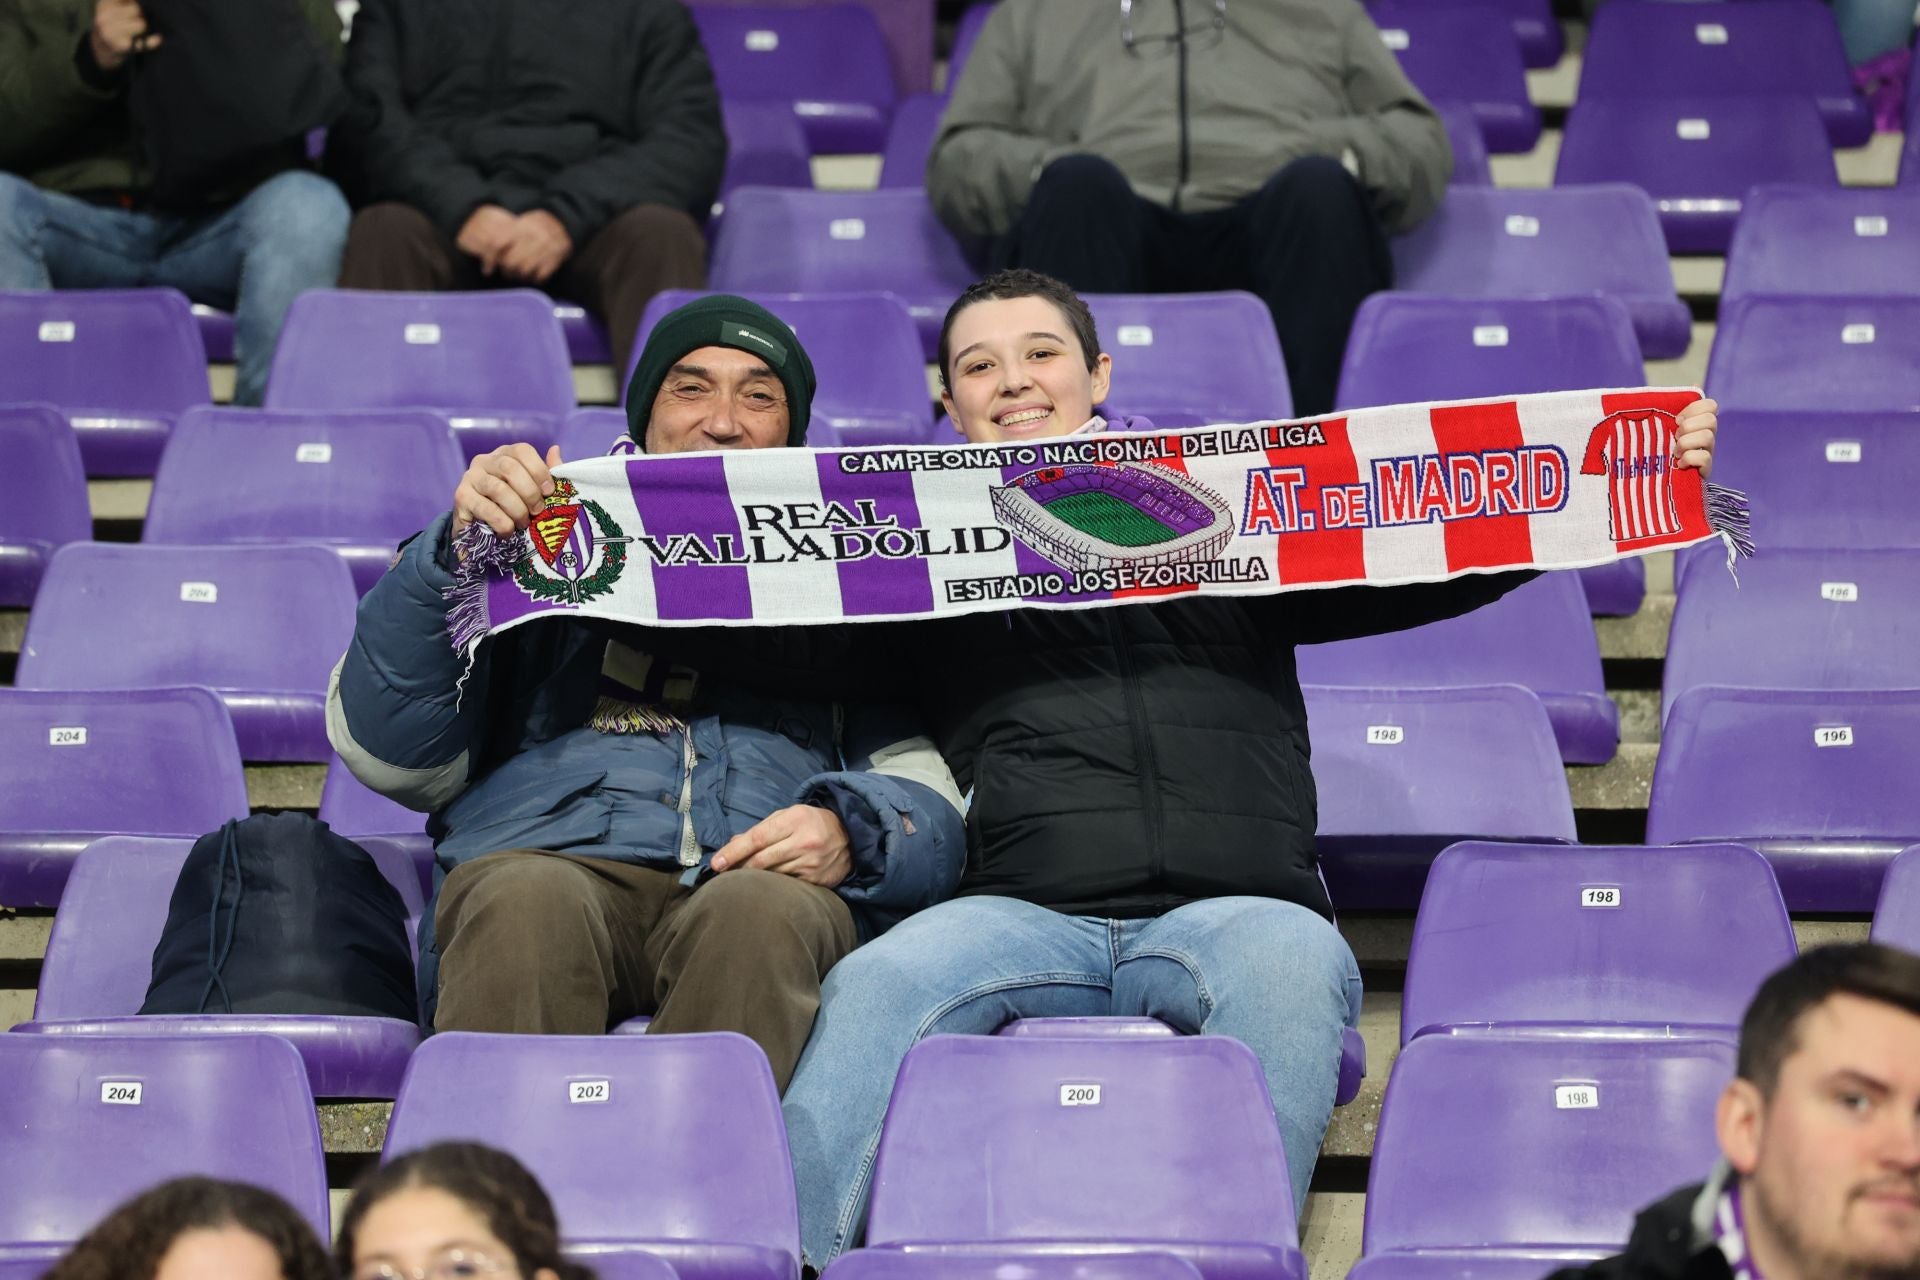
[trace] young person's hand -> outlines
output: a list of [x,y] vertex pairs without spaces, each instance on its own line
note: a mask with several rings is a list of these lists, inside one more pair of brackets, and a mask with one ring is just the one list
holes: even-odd
[[1717,433],[1717,401],[1703,398],[1688,405],[1675,417],[1680,430],[1675,439],[1675,459],[1679,466],[1700,469],[1702,481],[1710,479]]

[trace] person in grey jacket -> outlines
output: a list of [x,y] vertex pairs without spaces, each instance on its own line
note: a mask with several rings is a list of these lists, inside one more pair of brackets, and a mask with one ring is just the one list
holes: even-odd
[[1409,82],[1357,0],[1002,0],[984,26],[953,92],[928,162],[926,184],[938,216],[958,235],[991,240],[994,266],[1032,268],[1088,293],[1246,289],[1262,297],[1274,317],[1299,415],[1330,411],[1352,315],[1363,297],[1392,284],[1386,233],[1407,231],[1437,207],[1453,162],[1442,122]]
[[[435,1029],[597,1034],[628,1018],[651,1014],[650,1033],[733,1029],[760,1042],[783,1089],[811,1029],[825,972],[861,940],[953,891],[966,848],[953,776],[911,716],[900,708],[832,700],[853,662],[844,628],[648,630],[543,619],[483,641],[465,681],[445,620],[458,534],[477,519],[504,536],[523,530],[557,488],[558,456],[521,443],[475,459],[454,495],[453,509],[412,541],[361,604],[354,638],[329,687],[328,726],[333,746],[361,782],[430,815],[437,860],[434,901],[422,924],[422,996]],[[627,398],[632,437],[649,453],[802,445],[815,381],[811,363],[790,329],[756,304],[725,295],[696,300],[660,321],[643,351]]]

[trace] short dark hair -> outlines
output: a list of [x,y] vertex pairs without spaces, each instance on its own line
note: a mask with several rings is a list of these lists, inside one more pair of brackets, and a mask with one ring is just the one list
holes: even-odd
[[983,301],[1039,297],[1051,303],[1062,312],[1080,345],[1089,373],[1096,369],[1100,348],[1095,321],[1088,306],[1071,287],[1052,277],[1023,267],[995,271],[971,286],[948,308],[940,331],[937,355],[942,388],[951,391],[949,373],[951,331],[958,315],[970,306]]
[[284,1280],[331,1280],[332,1268],[325,1249],[309,1223],[277,1194],[256,1186],[204,1177],[184,1177],[160,1184],[120,1205],[96,1225],[46,1274],[46,1280],[151,1280],[166,1254],[181,1235],[192,1231],[238,1227],[260,1238],[276,1253]]
[[529,1277],[542,1268],[552,1270],[563,1280],[596,1280],[593,1270],[568,1260],[561,1251],[557,1217],[549,1197],[535,1176],[516,1157],[498,1149],[471,1142],[443,1142],[412,1151],[376,1167],[358,1181],[342,1219],[334,1252],[340,1276],[352,1274],[358,1231],[367,1213],[388,1196],[413,1186],[441,1190],[461,1201],[487,1224],[489,1231],[512,1251],[518,1272]]
[[1747,1010],[1741,1028],[1736,1074],[1757,1086],[1763,1095],[1771,1097],[1784,1062],[1798,1047],[1798,1027],[1805,1014],[1836,994],[1848,994],[1890,1005],[1920,1018],[1920,955],[1874,943],[1823,946],[1809,950],[1765,979]]

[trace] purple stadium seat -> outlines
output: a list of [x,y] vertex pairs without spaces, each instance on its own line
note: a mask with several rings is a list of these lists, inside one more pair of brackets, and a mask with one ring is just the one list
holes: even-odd
[[1906,102],[1905,144],[1903,148],[1898,180],[1903,184],[1912,185],[1920,182],[1920,94],[1909,90]]
[[1490,7],[1376,1],[1367,7],[1387,47],[1394,51],[1409,79],[1426,97],[1468,103],[1481,127],[1488,150],[1501,153],[1531,152],[1541,135],[1541,114],[1529,97],[1519,41],[1506,14]]
[[1872,927],[1872,939],[1920,953],[1920,843],[1906,850],[1889,865],[1875,911]]
[[611,363],[611,353],[605,328],[601,321],[576,304],[555,301],[552,312],[560,325],[570,361],[575,365]]
[[1677,697],[1667,712],[1648,811],[1647,838],[1651,845],[1729,840],[1754,846],[1772,862],[1786,902],[1793,911],[1866,912],[1873,906],[1886,864],[1896,852],[1920,839],[1920,794],[1911,783],[1920,772],[1920,689],[1825,692],[1698,686]]
[[261,761],[324,761],[330,757],[324,722],[328,675],[352,638],[358,596],[345,563],[327,548],[311,546],[174,547],[80,542],[56,552],[31,613],[15,680],[22,689],[127,689],[185,684],[210,687],[226,702],[243,758]]
[[87,540],[93,535],[90,505],[79,445],[63,414],[48,405],[0,406],[0,453],[22,499],[0,508],[0,608],[24,608],[30,605],[53,552],[67,543]]
[[1453,169],[1449,185],[1491,186],[1492,179],[1485,136],[1469,104],[1440,101],[1433,104],[1446,129],[1453,153]]
[[1438,210],[1414,231],[1393,241],[1397,286],[1411,291],[1472,297],[1559,296],[1601,293],[1619,298],[1631,313],[1644,355],[1655,360],[1684,355],[1692,336],[1689,312],[1677,295],[1656,211],[1644,191],[1622,184],[1535,191],[1453,185],[1450,189]]
[[444,411],[469,458],[503,444],[527,441],[543,447],[553,439],[559,417],[576,406],[567,346],[550,298],[532,289],[502,290],[413,294],[313,289],[295,300],[282,331],[265,399],[268,408],[316,410],[422,408]]
[[422,900],[431,895],[435,849],[425,830],[427,815],[404,807],[364,786],[336,756],[329,764],[316,816],[335,832],[357,842],[373,837],[404,850],[413,861]]
[[37,1276],[117,1205],[163,1180],[193,1174],[247,1182],[277,1192],[325,1239],[329,1208],[324,1158],[313,1101],[292,1048],[268,1036],[53,1039],[0,1035],[0,1275]]
[[[1721,295],[1722,301],[1746,294],[1833,294],[1855,296],[1920,294],[1920,278],[1912,268],[1920,259],[1920,190],[1851,188],[1842,190],[1778,185],[1758,187],[1749,192],[1735,229]],[[1771,7],[1741,3],[1741,9]]]
[[1551,572],[1508,593],[1502,599],[1457,618],[1394,633],[1298,648],[1299,677],[1305,684],[1386,688],[1445,687],[1517,683],[1535,692],[1547,708],[1565,762],[1599,765],[1613,758],[1619,739],[1618,709],[1606,695],[1596,636],[1577,575]]
[[1770,865],[1754,850],[1730,843],[1659,848],[1607,846],[1529,846],[1468,842],[1448,848],[1434,862],[1414,924],[1403,1003],[1401,1043],[1431,1032],[1525,1031],[1531,1034],[1707,1034],[1732,1039],[1760,981],[1796,956],[1795,936]]
[[1317,846],[1332,901],[1338,908],[1413,908],[1418,902],[1432,859],[1443,849],[1465,838],[1570,843],[1576,839],[1572,803],[1549,721],[1537,697],[1522,687],[1506,685],[1441,689],[1368,689],[1308,687],[1306,696],[1319,815]]
[[896,1079],[874,1166],[866,1245],[939,1254],[988,1250],[1052,1254],[1077,1247],[1134,1248],[1180,1255],[1209,1277],[1304,1277],[1287,1168],[1264,1077],[1251,1049],[1226,1037],[1096,1039],[936,1035],[911,1048]]
[[1576,99],[1582,103],[1620,97],[1645,98],[1651,86],[1691,95],[1775,95],[1803,97],[1816,104],[1835,147],[1864,146],[1874,130],[1871,110],[1853,87],[1849,64],[1831,8],[1814,0],[1771,0],[1767,3],[1703,2],[1680,6],[1648,0],[1612,0],[1594,11]]
[[956,25],[948,63],[946,84],[949,93],[956,86],[981,30],[994,8],[993,0],[977,0],[964,9]]
[[[413,1022],[361,1016],[232,1013],[141,1015],[151,975],[152,956],[167,919],[171,895],[193,840],[115,836],[98,840],[84,850],[75,864],[49,939],[32,1021],[15,1030],[62,1037],[193,1034],[210,1037],[268,1034],[286,1038],[300,1051],[314,1096],[392,1098],[421,1032]],[[399,893],[407,910],[409,939],[414,936],[423,905],[417,874],[407,850],[391,842],[366,837],[361,843]]]
[[788,103],[804,128],[812,151],[823,154],[872,153],[881,150],[896,95],[886,42],[874,13],[856,4],[823,3],[797,8],[703,4],[689,6],[703,38],[723,100],[773,100]]
[[894,293],[905,301],[921,333],[923,354],[931,360],[946,307],[977,277],[957,242],[935,215],[924,191],[913,189],[862,191],[801,191],[748,187],[733,192],[713,250],[709,276],[713,289],[747,293],[881,291]]
[[[877,19],[887,44],[896,84],[902,92],[921,92],[932,88],[935,36],[935,0],[859,0]],[[808,7],[817,0],[733,0],[733,2],[795,8]]]
[[997,1252],[974,1254],[926,1254],[888,1249],[860,1249],[841,1256],[824,1274],[832,1280],[1009,1280],[1201,1280],[1202,1273],[1189,1262],[1171,1253],[1140,1252],[1071,1254],[1025,1254]]
[[1582,1263],[1596,1256],[1598,1251],[1539,1251],[1513,1250],[1497,1254],[1439,1252],[1429,1253],[1391,1252],[1360,1260],[1348,1273],[1348,1280],[1536,1280],[1567,1265]]
[[1464,1263],[1473,1255],[1546,1257],[1551,1266],[1616,1252],[1625,1242],[1639,1208],[1710,1171],[1718,1154],[1713,1125],[1716,1098],[1734,1072],[1734,1046],[1717,1039],[1633,1040],[1513,1036],[1494,1032],[1471,1036],[1421,1036],[1402,1049],[1387,1087],[1371,1163],[1365,1208],[1365,1251],[1369,1258],[1396,1252],[1440,1254]]
[[1654,199],[1669,249],[1674,253],[1726,253],[1747,190],[1758,184],[1783,182],[1835,187],[1838,179],[1824,124],[1810,99],[1790,96],[1650,97],[1634,96],[1581,98],[1570,111],[1556,170],[1556,186],[1624,182],[1642,187]]
[[558,441],[563,459],[568,461],[608,455],[615,442],[628,439],[628,421],[624,409],[596,407],[577,409],[563,421]]
[[[1008,1036],[1068,1038],[1145,1037],[1165,1038],[1179,1034],[1174,1028],[1155,1017],[1048,1017],[1016,1019],[1001,1027],[996,1034]],[[1364,1041],[1355,1028],[1344,1028],[1342,1040],[1340,1072],[1335,1105],[1345,1105],[1355,1097],[1366,1074],[1366,1050]]]
[[729,191],[747,185],[809,189],[813,186],[811,159],[805,132],[788,103],[759,99],[732,99],[722,101],[723,122],[729,146],[717,204],[723,204]]
[[1450,7],[1457,4],[1472,8],[1489,8],[1501,14],[1512,26],[1526,67],[1543,68],[1555,66],[1564,54],[1564,35],[1548,0],[1441,0],[1433,7]]
[[175,417],[191,406],[209,402],[205,349],[185,295],[170,289],[0,292],[0,403],[44,402],[61,410],[76,431],[88,474],[101,476],[151,476]]
[[[933,441],[932,410],[914,322],[899,298],[877,293],[753,294],[746,294],[785,321],[805,345],[817,373],[818,389],[813,405],[808,441],[816,445],[923,444]],[[654,296],[642,317],[634,364],[648,334],[667,313],[702,295],[693,291],[669,290]],[[623,395],[634,370],[631,364],[623,377]]]
[[1795,410],[1821,414],[1850,410],[1912,413],[1920,408],[1920,298],[1777,297],[1748,295],[1722,304],[1708,371],[1707,392],[1727,408]]
[[233,363],[234,321],[232,314],[203,304],[194,303],[191,308],[198,327],[209,363]]
[[466,464],[444,418],[421,411],[307,412],[197,408],[180,418],[157,473],[142,532],[145,543],[216,545],[319,543],[328,546],[346,562],[362,595],[387,569],[399,543],[420,531],[449,506]]
[[195,837],[249,811],[243,768],[227,711],[217,696],[202,687],[128,691],[47,692],[0,688],[0,754],[8,784],[0,788],[0,903],[18,907],[55,907],[77,854],[97,836],[116,832]]
[[943,94],[916,94],[901,100],[894,113],[883,154],[879,185],[883,188],[923,188],[927,161],[948,99]]
[[[509,1149],[531,1169],[554,1198],[568,1250],[595,1266],[629,1252],[664,1257],[685,1280],[798,1280],[798,1215],[785,1130],[771,1071],[757,1045],[733,1033],[586,1037],[486,1035],[454,1032],[434,1035],[413,1056],[392,1115],[384,1147],[388,1157],[444,1140],[474,1140]],[[635,1179],[645,1179],[646,1195],[634,1195]]]
[[1102,347],[1115,357],[1108,403],[1125,415],[1146,417],[1162,429],[1213,423],[1270,421],[1292,417],[1293,407],[1285,363],[1269,312],[1256,296],[1240,291],[1179,294],[1088,294],[1085,299],[1094,316]]
[[1679,588],[1664,667],[1663,714],[1670,712],[1675,698],[1698,685],[1816,690],[1847,690],[1920,687],[1920,549],[1798,549],[1767,547],[1740,564],[1738,581],[1706,560],[1691,563]]

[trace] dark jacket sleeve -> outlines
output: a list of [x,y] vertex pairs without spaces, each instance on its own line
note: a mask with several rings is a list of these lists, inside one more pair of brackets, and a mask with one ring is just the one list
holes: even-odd
[[1284,627],[1293,644],[1311,644],[1388,633],[1460,616],[1494,601],[1539,575],[1537,571],[1528,570],[1489,574],[1470,574],[1443,582],[1380,587],[1363,585],[1283,594],[1272,598],[1274,607],[1284,612]]
[[681,209],[704,223],[717,192],[727,152],[718,92],[705,50],[690,14],[676,3],[650,6],[654,18],[640,34],[631,119],[637,132],[632,139],[608,139],[596,154],[563,170],[549,182],[536,203],[560,220],[577,248],[625,210],[647,202]]
[[476,208],[494,198],[480,169],[460,158],[448,140],[421,126],[408,107],[408,90],[420,88],[403,84],[404,9],[412,0],[365,0],[355,18],[346,58],[345,79],[352,100],[348,111],[329,136],[329,168],[357,206],[393,200],[421,210],[451,238]]
[[82,50],[88,28],[81,9],[32,21],[27,8],[16,4],[0,4],[0,169],[23,173],[37,168],[56,155],[75,133],[109,108],[117,111],[124,77],[83,76],[82,66],[92,67],[92,56]]

